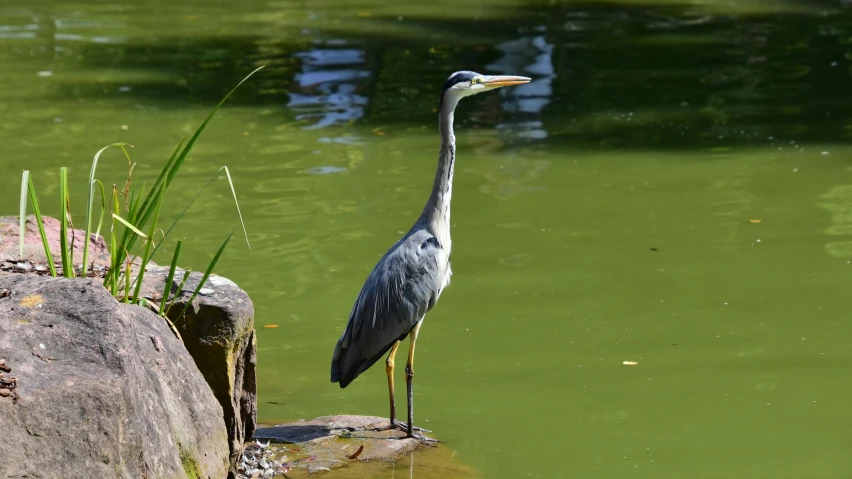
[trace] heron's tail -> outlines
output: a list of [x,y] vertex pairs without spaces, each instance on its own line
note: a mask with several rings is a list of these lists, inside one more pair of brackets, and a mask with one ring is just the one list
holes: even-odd
[[331,365],[331,382],[338,382],[341,388],[347,387],[363,370],[358,370],[361,368],[353,368],[356,362],[353,360],[354,352],[352,348],[347,348],[343,346],[344,338],[341,338],[336,345]]
[[[341,349],[340,345],[338,344],[335,349],[335,350],[331,365],[331,383],[340,382],[341,378],[341,370],[339,362],[340,349]],[[341,387],[344,387],[341,383]]]
[[[340,358],[342,350],[342,348],[339,340],[335,348],[333,358],[331,364],[331,376],[330,378],[332,383],[340,382],[341,378]],[[344,387],[341,383],[341,387]]]

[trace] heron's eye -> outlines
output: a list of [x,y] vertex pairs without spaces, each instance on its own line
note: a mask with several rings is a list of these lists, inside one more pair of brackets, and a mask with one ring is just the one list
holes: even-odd
[[481,78],[478,77],[473,79],[472,78],[471,83],[474,84],[481,83]]

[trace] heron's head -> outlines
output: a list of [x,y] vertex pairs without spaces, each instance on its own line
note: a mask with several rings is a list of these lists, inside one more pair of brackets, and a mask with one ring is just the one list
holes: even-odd
[[487,91],[495,90],[502,87],[518,85],[528,83],[531,79],[527,77],[503,75],[485,75],[469,71],[460,71],[452,74],[445,83],[442,94],[442,107],[444,100],[452,101],[453,108],[457,102],[463,98]]

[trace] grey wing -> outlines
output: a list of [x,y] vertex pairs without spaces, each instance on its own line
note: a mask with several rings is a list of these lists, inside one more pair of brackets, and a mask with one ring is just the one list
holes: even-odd
[[413,327],[435,304],[447,269],[445,256],[437,239],[425,230],[420,230],[402,239],[380,260],[367,279],[352,309],[346,329],[336,344],[331,367],[331,382],[339,382],[341,388],[345,387],[382,357],[396,341],[404,339]]

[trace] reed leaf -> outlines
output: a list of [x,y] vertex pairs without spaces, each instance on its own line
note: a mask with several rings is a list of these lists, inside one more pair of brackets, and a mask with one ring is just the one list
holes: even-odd
[[30,199],[36,219],[46,258],[51,276],[56,277],[57,273],[47,237],[35,189],[32,181],[32,177],[28,175],[28,187]]
[[143,234],[140,235],[141,231],[134,225],[136,214],[141,198],[141,194],[137,194],[137,189],[130,186],[130,179],[123,190],[125,197],[125,206],[127,210],[127,217],[124,219],[119,217],[123,224],[130,225],[133,229],[125,227],[120,243],[121,247],[117,254],[115,267],[110,269],[115,269],[116,275],[129,274],[126,270],[122,274],[122,266],[129,255],[132,242],[130,239],[134,239],[138,236],[148,238]]
[[[128,228],[139,236],[145,238],[149,237],[144,233],[138,229],[129,222],[118,215],[114,213],[112,215],[114,219],[118,220],[120,222],[127,228]],[[124,254],[127,254],[126,250]]]
[[123,303],[128,303],[130,295],[130,277],[132,269],[132,260],[129,254],[125,252],[125,257],[127,258],[125,268],[125,283],[124,292]]
[[197,287],[183,309],[180,317],[183,317],[191,304],[205,284],[220,257],[235,231],[234,229],[229,235],[222,244],[210,263]]
[[180,283],[176,293],[173,297],[166,311],[166,316],[174,304],[178,297],[180,296],[191,273],[191,268],[189,268],[184,271],[184,274],[181,283]]
[[168,318],[168,317],[164,316],[163,317],[168,324],[171,330],[179,340],[183,345],[185,343],[184,342],[177,328],[173,322]]
[[166,282],[160,306],[160,314],[165,317],[166,310],[165,308],[167,300],[170,294],[173,283],[175,273],[177,268],[177,264],[182,244],[182,240],[178,240],[172,260]]
[[[160,173],[157,179],[138,209],[138,213],[134,216],[128,215],[128,219],[137,226],[141,227],[146,224],[152,214],[156,195],[163,183],[167,189],[171,183],[186,159],[195,143],[214,115],[221,107],[240,86],[263,67],[263,65],[250,73],[239,82],[212,110],[190,138],[188,142],[183,138]],[[125,229],[121,242],[128,251],[132,249],[137,238]],[[111,270],[107,275],[107,279],[111,279],[113,275],[120,274],[115,270]],[[248,239],[246,234],[247,244]]]
[[68,201],[69,199],[67,187],[67,167],[60,167],[60,174],[60,241],[63,276],[67,278],[74,278],[73,266],[69,255],[68,244]]
[[[167,188],[170,184],[182,166],[193,146],[212,118],[220,108],[240,86],[263,67],[262,65],[250,73],[239,82],[212,110],[194,133],[186,144],[174,160],[169,162],[164,170],[166,173],[164,181]],[[144,224],[148,219],[151,213],[154,199],[154,190],[153,188],[140,209],[140,223]]]
[[[246,230],[231,177],[227,166],[221,166],[210,178],[181,212],[177,216],[168,229],[164,234],[164,240],[180,220],[199,197],[204,190],[209,186],[214,179],[218,177],[219,173],[224,170],[229,183],[238,214],[249,250],[251,249]],[[154,254],[158,251],[156,247],[153,254]]]
[[115,218],[120,211],[120,207],[118,198],[117,185],[113,183],[112,204],[112,214],[110,230],[110,269],[105,278],[105,285],[109,284],[109,289],[112,295],[116,296],[118,293],[117,279],[118,275],[115,269],[118,264],[117,231],[117,224]]
[[95,180],[99,187],[102,202],[100,214],[97,228],[95,234],[95,238],[100,237],[100,232],[103,221],[104,215],[105,210],[106,212],[106,200],[104,186],[100,180]]
[[19,213],[19,258],[22,262],[24,258],[24,251],[26,215],[27,208],[26,204],[27,198],[28,181],[30,172],[28,170],[24,170],[22,176],[20,196]]
[[[142,284],[146,268],[151,256],[151,248],[159,217],[161,207],[165,193],[165,184],[162,184],[160,192],[157,198],[156,205],[149,235],[145,245],[145,248],[140,265],[139,273],[135,279],[136,284],[133,299],[134,303],[138,302]],[[162,244],[163,240],[159,243]]]
[[67,209],[66,213],[68,221],[68,230],[71,234],[70,235],[70,239],[68,251],[69,251],[69,260],[72,267],[72,277],[76,277],[76,273],[73,268],[74,262],[74,256],[76,240],[76,235],[74,232],[75,228],[73,224],[72,206],[71,205],[70,190],[66,190],[66,205]]
[[115,146],[122,147],[129,144],[123,143],[114,143],[101,148],[94,156],[90,169],[88,188],[88,197],[86,206],[85,223],[85,243],[83,247],[82,276],[86,278],[91,228],[91,216],[95,182],[95,175],[99,158],[102,153],[109,148]]

